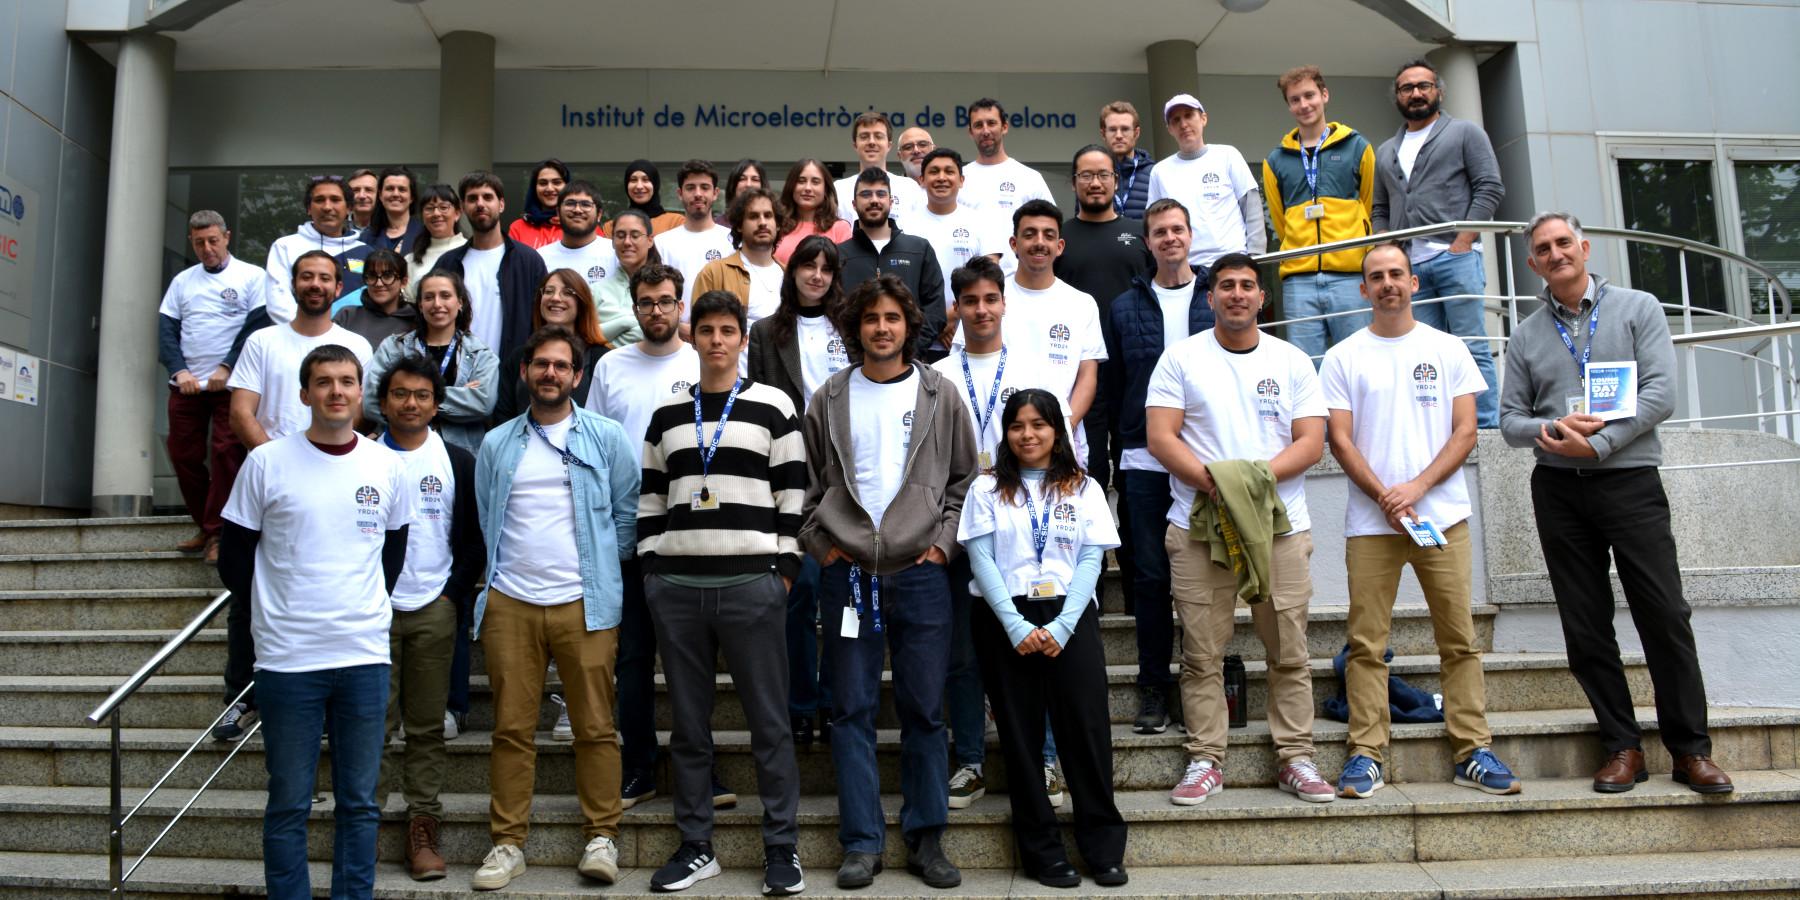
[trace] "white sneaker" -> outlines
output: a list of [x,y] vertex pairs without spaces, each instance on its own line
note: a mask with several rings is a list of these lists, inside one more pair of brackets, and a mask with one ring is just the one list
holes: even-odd
[[559,707],[559,716],[553,728],[551,736],[553,740],[560,742],[572,742],[574,738],[566,702],[560,694],[551,694],[551,700]]
[[518,846],[509,844],[496,844],[476,871],[470,884],[474,890],[497,890],[505,887],[515,878],[525,873],[526,863],[521,850]]
[[446,711],[444,720],[443,739],[447,741],[456,739],[460,735],[460,731],[454,712]]
[[588,843],[577,868],[581,874],[611,884],[616,881],[618,868],[617,858],[618,854],[616,844],[613,839],[605,836],[597,836]]

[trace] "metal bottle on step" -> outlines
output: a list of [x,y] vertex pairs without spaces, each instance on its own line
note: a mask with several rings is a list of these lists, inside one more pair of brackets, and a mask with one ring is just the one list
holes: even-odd
[[1236,655],[1229,655],[1224,658],[1223,673],[1224,690],[1228,708],[1229,728],[1247,727],[1248,698],[1247,676],[1242,658]]

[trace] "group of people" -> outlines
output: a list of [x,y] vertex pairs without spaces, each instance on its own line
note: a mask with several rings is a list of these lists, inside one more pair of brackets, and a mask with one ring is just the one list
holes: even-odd
[[[266,271],[232,257],[223,217],[203,210],[188,221],[199,264],[176,277],[162,303],[173,459],[205,553],[231,592],[224,741],[262,730],[269,777],[263,863],[271,896],[309,895],[305,828],[322,738],[328,738],[334,794],[333,896],[369,895],[382,799],[391,787],[405,794],[407,870],[418,880],[446,875],[438,837],[449,740],[467,723],[471,640],[481,642],[493,702],[489,851],[471,886],[499,890],[523,873],[540,725],[572,744],[587,877],[613,882],[622,810],[656,796],[655,663],[660,656],[672,716],[667,766],[680,845],[650,883],[673,892],[719,874],[712,815],[737,799],[718,779],[711,721],[722,654],[747,725],[762,811],[765,894],[800,892],[797,746],[829,742],[839,810],[840,888],[868,887],[880,873],[887,830],[875,727],[886,694],[899,721],[899,824],[909,870],[936,889],[962,881],[941,840],[951,813],[985,794],[986,721],[996,724],[1023,870],[1049,887],[1079,886],[1054,811],[1072,796],[1075,845],[1095,884],[1124,885],[1127,826],[1114,800],[1111,728],[1098,596],[1106,551],[1115,551],[1137,635],[1140,734],[1184,724],[1186,764],[1168,799],[1191,806],[1224,789],[1228,710],[1221,671],[1241,600],[1267,653],[1267,712],[1281,789],[1309,803],[1368,797],[1384,785],[1389,728],[1385,652],[1399,576],[1411,565],[1431,608],[1457,785],[1514,794],[1522,782],[1492,751],[1471,602],[1470,499],[1461,469],[1490,411],[1509,444],[1536,447],[1533,501],[1572,660],[1610,755],[1594,788],[1625,791],[1648,777],[1612,628],[1609,550],[1643,636],[1675,779],[1707,793],[1732,787],[1709,757],[1705,700],[1660,482],[1655,427],[1672,409],[1673,349],[1656,299],[1589,275],[1579,221],[1562,212],[1538,215],[1527,239],[1546,305],[1513,332],[1498,400],[1480,320],[1481,265],[1469,233],[1299,257],[1281,267],[1291,341],[1263,331],[1265,220],[1285,250],[1428,223],[1488,219],[1501,190],[1485,134],[1440,112],[1437,73],[1413,61],[1394,80],[1403,128],[1379,149],[1323,114],[1329,95],[1317,68],[1293,69],[1277,83],[1296,121],[1256,180],[1235,148],[1204,144],[1205,107],[1182,93],[1162,113],[1181,151],[1151,165],[1129,103],[1101,110],[1102,139],[1072,157],[1077,216],[1064,217],[1037,174],[1004,153],[1005,112],[991,99],[970,105],[974,163],[913,127],[898,136],[905,177],[886,171],[892,127],[879,115],[858,119],[851,138],[863,168],[834,184],[821,161],[795,163],[777,194],[759,162],[743,161],[725,178],[725,225],[713,221],[720,183],[711,164],[691,160],[677,173],[681,213],[662,210],[658,169],[642,160],[627,169],[629,208],[602,224],[600,191],[553,159],[534,169],[525,215],[503,229],[504,184],[484,171],[419,191],[404,168],[308,184],[309,224],[274,243]],[[1329,445],[1348,478],[1350,756],[1334,785],[1315,766],[1308,621],[1312,543],[1304,477]],[[1581,405],[1583,361],[1636,363],[1638,415],[1606,422]],[[371,219],[354,237],[347,223],[366,195]]]

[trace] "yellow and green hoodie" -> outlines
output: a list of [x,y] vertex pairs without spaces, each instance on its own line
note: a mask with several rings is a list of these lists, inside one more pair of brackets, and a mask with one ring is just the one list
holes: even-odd
[[[1355,130],[1336,122],[1330,122],[1320,151],[1316,193],[1306,180],[1298,127],[1284,135],[1281,144],[1267,156],[1263,170],[1264,192],[1270,211],[1270,220],[1281,250],[1308,247],[1371,234],[1371,213],[1375,180],[1375,148]],[[1364,248],[1287,260],[1281,264],[1280,276],[1323,272],[1360,273]],[[1308,220],[1304,209],[1315,202],[1324,204],[1324,217]]]

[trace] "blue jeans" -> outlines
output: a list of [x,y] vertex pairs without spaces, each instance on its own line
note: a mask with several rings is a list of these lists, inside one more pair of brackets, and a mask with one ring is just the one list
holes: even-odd
[[1131,612],[1135,616],[1138,653],[1137,685],[1141,688],[1171,688],[1176,682],[1171,670],[1174,631],[1169,561],[1162,539],[1167,529],[1167,513],[1171,504],[1170,477],[1167,473],[1139,470],[1122,470],[1119,477],[1126,502],[1125,527],[1132,535],[1135,588]]
[[256,672],[268,782],[263,841],[265,881],[271,899],[312,897],[307,859],[307,829],[322,740],[329,726],[335,815],[331,892],[332,899],[372,897],[380,807],[377,787],[389,691],[390,665],[378,664],[298,673]]
[[1415,319],[1443,332],[1470,339],[1465,341],[1488,387],[1477,398],[1477,427],[1482,428],[1497,428],[1499,424],[1497,380],[1492,351],[1487,338],[1483,301],[1475,298],[1485,293],[1485,271],[1480,250],[1458,255],[1446,252],[1413,267],[1420,285],[1414,301],[1457,295],[1474,295],[1468,298],[1414,307]]
[[[845,607],[852,604],[848,564],[839,562],[822,568],[820,605],[833,662],[832,681],[834,704],[832,751],[837,780],[841,846],[846,852],[882,853],[885,836],[875,728],[886,651],[891,651],[894,703],[901,725],[901,829],[909,842],[928,833],[940,833],[947,823],[948,773],[942,712],[953,616],[946,567],[931,563],[919,564],[880,578],[882,633],[875,632],[873,615],[864,614],[857,639],[844,638],[839,629]],[[865,572],[860,586],[865,604],[872,602],[870,578]]]
[[[946,681],[945,696],[955,766],[982,766],[985,760],[986,709],[983,700],[983,680],[976,653],[972,629],[972,616],[986,605],[986,600],[968,588],[972,575],[966,554],[952,562],[949,568],[950,586],[954,614],[949,669]],[[1053,733],[1046,729],[1042,754],[1045,765],[1055,765],[1058,756]]]
[[[815,716],[821,708],[829,711],[831,707],[831,670],[829,654],[821,652],[819,637],[819,596],[820,566],[811,556],[804,556],[800,572],[787,595],[786,638],[790,681],[788,703],[790,716]],[[831,622],[826,625],[831,628],[838,623]]]
[[1369,324],[1371,319],[1370,305],[1360,294],[1361,276],[1356,274],[1323,272],[1289,276],[1281,279],[1284,316],[1291,319],[1360,309],[1359,314],[1289,325],[1287,339],[1313,358],[1316,369],[1322,362],[1322,356],[1328,349]]

